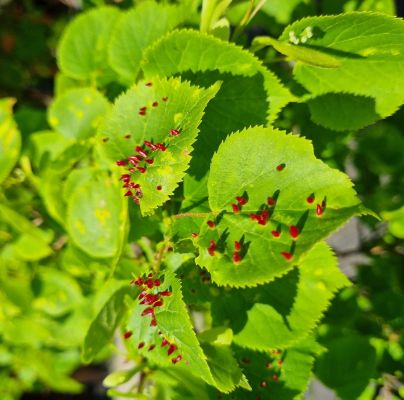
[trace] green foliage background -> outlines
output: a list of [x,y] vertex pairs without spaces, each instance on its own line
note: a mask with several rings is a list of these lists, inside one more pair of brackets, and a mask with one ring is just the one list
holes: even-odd
[[[0,399],[16,400],[29,393],[82,393],[87,389],[77,376],[86,364],[103,365],[118,355],[128,361],[122,369],[112,370],[103,382],[107,395],[141,399],[253,399],[290,400],[303,398],[311,379],[316,378],[343,400],[404,399],[404,129],[404,23],[391,0],[270,0],[259,2],[239,0],[117,1],[92,0],[49,2],[0,1]],[[324,241],[353,217],[360,218],[359,245],[345,254]],[[353,264],[347,278],[337,261],[353,255],[366,255]]]

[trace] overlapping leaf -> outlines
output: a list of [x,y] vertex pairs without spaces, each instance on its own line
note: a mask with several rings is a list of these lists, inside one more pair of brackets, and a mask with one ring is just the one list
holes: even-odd
[[[313,101],[309,103],[316,121],[326,126],[337,130],[354,129],[394,113],[404,101],[404,94],[401,89],[404,84],[404,21],[390,16],[373,13],[352,12],[336,16],[309,17],[294,23],[287,28],[279,39],[287,42],[291,38],[299,46],[307,46],[333,56],[342,63],[338,68],[323,68],[299,62],[295,66],[294,73],[295,79],[310,92],[310,98],[320,97],[322,101]],[[344,97],[337,99],[344,94],[359,96],[360,101],[356,103],[356,108],[352,108],[352,101],[345,101]],[[351,117],[355,123],[350,125]],[[359,114],[365,113],[366,118]]]
[[119,191],[119,187],[108,174],[87,169],[88,178],[84,180],[81,175],[82,183],[75,186],[68,200],[67,209],[67,229],[73,241],[81,250],[94,257],[114,257],[120,249],[121,211],[124,206]]
[[21,138],[15,122],[12,116],[12,108],[14,103],[14,99],[2,99],[0,102],[0,183],[6,178],[14,166],[18,158],[21,145]]
[[[199,239],[199,255],[196,261],[199,265],[206,267],[211,274],[213,281],[220,285],[243,286],[250,286],[270,281],[286,272],[300,262],[300,257],[322,239],[335,230],[352,216],[361,212],[361,205],[356,196],[349,178],[341,172],[334,170],[315,158],[311,144],[305,139],[270,128],[254,127],[232,135],[222,144],[212,160],[208,184],[210,209],[212,213],[202,226]],[[248,202],[242,206],[238,204],[237,197],[242,197]],[[236,252],[235,241],[240,242],[240,249]],[[239,262],[234,262],[234,253],[238,253]],[[239,208],[241,212],[233,212],[234,205]]]
[[[224,392],[229,392],[240,382],[241,374],[226,375],[226,379],[216,379],[220,374],[220,370],[216,370],[215,375],[211,373],[206,357],[196,337],[182,297],[180,282],[171,271],[166,270],[163,276],[161,284],[153,289],[144,289],[143,294],[131,311],[127,324],[127,329],[132,334],[128,340],[128,344],[132,347],[132,351],[138,352],[155,364],[162,366],[186,366],[189,371],[209,384],[217,387]],[[140,304],[143,299],[148,299],[147,295],[158,296],[162,304],[153,306],[153,304]],[[209,353],[213,353],[210,358],[214,361],[218,357],[231,359],[231,354],[222,354],[219,350],[209,349]],[[149,309],[153,309],[153,313],[146,312]],[[168,296],[163,294],[167,292],[171,294]],[[157,323],[152,324],[153,318]]]
[[124,303],[125,296],[130,292],[129,288],[125,282],[119,281],[110,281],[103,289],[98,292],[99,302],[100,304],[98,312],[87,331],[83,346],[82,358],[86,362],[92,361],[97,354],[109,343],[126,309]]
[[255,400],[260,399],[289,400],[294,400],[301,399],[309,381],[314,360],[314,354],[319,350],[319,346],[315,343],[313,339],[307,339],[284,351],[275,350],[269,353],[264,353],[254,352],[250,350],[239,349],[237,355],[243,367],[244,372],[252,390],[251,392],[239,389],[229,397],[239,400]]
[[273,73],[264,67],[260,61],[251,54],[247,52],[240,47],[218,39],[212,36],[195,31],[187,30],[178,30],[167,35],[150,47],[145,53],[142,69],[146,76],[169,76],[190,71],[194,73],[210,71],[218,71],[222,74],[228,74],[239,77],[252,77],[256,75],[261,75],[269,103],[269,118],[273,119],[282,107],[295,98],[290,93],[280,82]]
[[244,295],[251,308],[247,311],[247,321],[245,325],[235,336],[234,341],[241,346],[259,350],[267,350],[275,348],[285,348],[298,341],[313,329],[328,306],[335,291],[350,283],[337,267],[337,260],[328,246],[323,242],[316,245],[304,258],[297,269],[292,270],[286,275],[260,288],[248,289]]
[[143,50],[161,36],[173,29],[184,21],[189,11],[183,7],[176,5],[156,3],[152,1],[147,1],[139,4],[136,8],[132,9],[121,17],[115,28],[108,47],[108,57],[110,65],[119,75],[124,82],[132,83],[136,77],[140,67]]
[[[140,145],[147,152],[150,159],[149,164],[143,162],[145,170],[141,172],[137,171],[133,172],[132,178],[134,182],[140,185],[142,196],[139,200],[142,214],[150,214],[167,200],[184,176],[191,158],[192,146],[196,138],[205,107],[217,92],[221,85],[215,84],[205,90],[191,85],[187,82],[181,82],[178,78],[166,79],[156,78],[149,82],[141,82],[118,98],[110,115],[100,133],[106,153],[114,160],[125,160],[129,157],[136,154],[135,148]],[[153,151],[143,144],[145,140],[155,144],[159,143],[164,145],[166,149]],[[177,131],[174,136],[170,134],[173,129]]]
[[[206,361],[206,357],[203,353],[192,327],[185,304],[182,299],[181,287],[179,282],[172,272],[166,271],[161,285],[154,290],[149,292],[160,297],[163,304],[157,308],[152,305],[142,305],[140,299],[131,311],[127,324],[127,327],[133,334],[129,340],[130,345],[153,362],[163,366],[169,366],[173,364],[171,360],[181,354],[182,358],[178,363],[187,363],[192,372],[209,383],[213,380]],[[150,314],[144,314],[145,310],[152,307],[156,322],[156,326],[152,326],[151,322],[154,317]],[[176,349],[167,356],[168,350],[171,345],[176,346]],[[169,292],[170,296],[158,296],[163,292]],[[163,345],[164,338],[168,343]]]
[[57,131],[61,133],[66,139],[85,139],[94,134],[101,120],[105,115],[109,108],[109,104],[102,94],[96,90],[91,88],[80,88],[78,89],[72,89],[59,96],[52,104],[49,109],[48,117],[50,125]]
[[66,76],[76,79],[81,80],[93,81],[108,74],[107,51],[107,45],[116,22],[120,14],[118,8],[105,6],[103,7],[98,7],[80,15],[72,21],[65,30],[58,47],[58,63],[61,70]]
[[328,351],[321,356],[316,365],[315,373],[324,384],[335,390],[338,396],[343,399],[350,400],[358,399],[360,394],[366,387],[375,372],[376,360],[376,353],[375,348],[371,345],[366,337],[362,337],[351,335],[346,335],[348,336],[335,338],[327,343]]

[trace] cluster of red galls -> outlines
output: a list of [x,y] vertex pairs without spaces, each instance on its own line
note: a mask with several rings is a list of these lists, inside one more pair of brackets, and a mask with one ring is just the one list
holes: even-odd
[[[117,166],[124,167],[128,167],[127,173],[121,175],[120,180],[124,182],[123,188],[127,189],[124,195],[128,197],[131,197],[136,204],[140,204],[140,200],[143,196],[143,193],[141,189],[141,185],[132,180],[132,174],[138,171],[143,174],[147,172],[148,165],[152,165],[154,162],[154,158],[152,154],[157,151],[165,152],[167,148],[167,145],[163,143],[155,143],[145,140],[142,146],[136,146],[135,151],[137,154],[130,156],[126,159],[116,161]],[[181,132],[177,129],[171,129],[169,134],[172,136],[178,136]],[[157,185],[155,190],[162,191],[162,185]]]
[[172,292],[167,290],[161,291],[155,290],[151,293],[147,292],[156,287],[160,287],[161,283],[160,279],[152,279],[153,274],[149,274],[147,280],[140,277],[130,283],[144,288],[138,296],[139,304],[148,306],[142,311],[141,316],[152,316],[150,326],[157,326],[157,321],[155,315],[155,309],[162,306],[164,302],[163,298],[166,297],[171,296]]
[[[259,383],[259,387],[264,390],[272,382],[278,382],[281,372],[283,363],[282,355],[281,351],[277,350],[273,350],[269,353],[272,355],[271,360],[265,363],[265,368],[271,371],[272,376],[265,379],[262,379]],[[247,365],[251,363],[251,359],[245,357],[241,359],[242,363]],[[256,400],[261,400],[260,396],[256,396]]]
[[[146,307],[141,314],[142,317],[147,316],[151,316],[151,321],[150,326],[155,327],[158,325],[155,314],[155,310],[159,307],[163,306],[164,302],[164,297],[168,297],[172,295],[172,291],[166,290],[160,291],[156,288],[160,288],[161,282],[159,278],[153,280],[153,275],[151,272],[145,279],[140,277],[131,281],[131,283],[143,289],[138,296],[139,305],[145,305]],[[163,338],[162,340],[161,347],[168,346],[167,356],[169,356],[177,350],[177,346],[173,343],[170,343],[167,339]],[[172,363],[175,364],[183,359],[182,355],[178,355],[171,359]],[[129,339],[134,332],[128,331],[123,334],[125,339]],[[142,349],[145,345],[144,341],[138,344],[138,349]],[[149,346],[148,351],[151,351],[157,347],[153,344]],[[159,332],[159,336],[163,333]]]
[[[249,216],[251,220],[255,221],[260,225],[266,225],[271,215],[271,207],[276,206],[276,197],[268,197],[266,204],[262,210],[255,213],[251,213]],[[231,204],[232,209],[235,214],[241,213],[243,206],[249,201],[244,197],[238,196],[235,198],[236,202]],[[239,241],[235,241],[234,246],[234,252],[232,256],[233,262],[236,264],[240,263],[241,259],[242,243]],[[300,233],[299,226],[293,225],[289,227],[289,233],[292,239],[296,241]],[[317,204],[316,209],[316,216],[321,217],[325,211],[326,205],[326,200],[324,199],[321,204]],[[209,256],[214,256],[217,249],[217,246],[214,240],[210,240],[208,250]],[[287,261],[290,261],[293,257],[293,253],[289,251],[284,251],[279,254]],[[271,233],[274,238],[279,238],[281,235],[281,228],[280,225],[276,230],[272,230]],[[315,199],[314,194],[311,194],[306,200],[309,205],[313,203]],[[212,229],[216,227],[215,221],[208,220],[207,225]],[[277,168],[278,171],[282,171],[285,167],[285,164],[280,164]],[[198,236],[195,232],[191,235],[194,237]]]

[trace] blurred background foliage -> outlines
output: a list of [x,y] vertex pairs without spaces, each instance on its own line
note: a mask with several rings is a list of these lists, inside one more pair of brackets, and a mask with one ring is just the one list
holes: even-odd
[[[99,357],[100,365],[93,367],[83,367],[80,358],[80,345],[102,295],[95,295],[99,286],[109,275],[108,259],[92,258],[70,243],[55,215],[62,199],[57,177],[71,167],[60,160],[47,170],[47,185],[32,173],[59,157],[68,146],[61,140],[55,140],[45,114],[55,91],[68,84],[58,73],[55,58],[56,45],[66,24],[83,10],[107,3],[123,9],[133,6],[133,1],[73,0],[0,0],[0,98],[15,98],[14,117],[21,135],[21,157],[11,173],[1,171],[0,214],[0,400],[17,399],[25,393],[27,399],[39,393],[37,398],[61,399],[66,398],[51,392],[80,393],[83,399],[106,398],[99,384],[106,373],[105,360],[111,355],[108,347]],[[359,245],[350,252],[366,255],[366,262],[357,263],[350,272],[354,286],[342,291],[333,303],[319,330],[319,341],[328,351],[318,361],[315,372],[320,380],[344,399],[348,398],[345,392],[354,393],[356,399],[404,399],[404,363],[404,109],[400,109],[393,116],[358,131],[335,132],[312,122],[307,104],[290,104],[282,112],[274,125],[281,128],[301,133],[313,141],[317,156],[350,175],[364,204],[381,215],[382,221],[362,218]],[[268,34],[277,37],[290,22],[306,16],[361,10],[403,15],[403,1],[378,0],[268,0],[237,41],[247,46],[256,35]],[[257,53],[286,83],[291,75],[291,68],[272,48]],[[230,5],[226,16],[233,27],[238,26],[249,5],[249,1],[237,0]],[[145,236],[160,239],[158,216],[142,226],[143,231],[131,231],[130,236],[135,241]],[[0,120],[12,125],[7,116],[13,105],[3,101],[0,105]],[[120,89],[104,85],[104,92],[111,100]],[[116,271],[126,277],[128,268],[124,260]],[[77,146],[71,149],[73,166],[76,155],[85,150]],[[191,12],[187,25],[197,27],[198,20]],[[138,220],[137,210],[131,210],[131,220]],[[142,263],[135,261],[140,273]]]

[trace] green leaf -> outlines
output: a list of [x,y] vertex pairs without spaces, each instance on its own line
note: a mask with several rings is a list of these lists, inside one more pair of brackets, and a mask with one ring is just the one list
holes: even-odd
[[[141,300],[136,301],[130,313],[127,324],[127,329],[133,334],[128,341],[133,351],[138,352],[154,363],[163,366],[168,366],[173,365],[172,360],[180,354],[182,358],[178,365],[186,363],[192,373],[210,383],[212,383],[212,377],[206,361],[206,357],[203,352],[195,335],[185,304],[182,299],[181,286],[180,282],[171,271],[166,270],[161,284],[158,288],[149,290],[143,290],[147,294],[156,294],[162,299],[163,305],[159,307],[154,307],[154,313],[157,324],[155,326],[151,326],[152,315],[142,315],[145,309],[150,308],[150,305],[144,305],[140,304]],[[167,355],[169,346],[170,345],[162,346],[162,339],[168,339],[169,343],[178,347],[171,355]],[[158,293],[168,291],[172,294],[169,296],[162,296]],[[154,345],[155,349],[149,350],[149,349]],[[139,349],[140,343],[144,344]]]
[[[337,170],[333,170],[315,157],[310,142],[305,139],[271,128],[256,127],[232,134],[219,148],[212,161],[208,184],[210,208],[213,214],[206,220],[212,220],[217,225],[211,229],[206,222],[202,227],[199,239],[199,255],[195,262],[208,269],[214,282],[220,285],[247,286],[268,282],[283,274],[299,263],[300,257],[308,251],[319,241],[326,237],[354,215],[360,213],[362,209],[348,177]],[[248,201],[239,214],[232,211],[232,204],[237,204],[236,196],[243,196]],[[251,218],[251,214],[256,215],[268,212],[269,217],[267,223],[261,224]],[[241,263],[233,262],[236,241],[241,242]],[[294,241],[289,232],[291,226],[297,227],[300,234]],[[213,257],[208,250],[213,240],[217,246]],[[273,231],[279,232],[279,237],[274,237]]]
[[88,146],[83,144],[75,143],[67,148],[45,167],[40,170],[40,183],[38,187],[44,203],[50,216],[56,220],[60,225],[64,226],[66,222],[65,219],[67,198],[61,198],[61,191],[70,172],[85,155],[88,151]]
[[302,62],[303,63],[319,67],[328,68],[336,68],[341,65],[341,61],[335,57],[326,53],[320,51],[303,45],[299,46],[277,40],[270,37],[261,36],[254,38],[252,45],[253,51],[257,51],[267,46],[271,46],[281,53],[289,57],[293,60]]
[[236,386],[239,386],[243,377],[242,372],[236,360],[230,347],[221,345],[214,345],[206,343],[201,345],[205,355],[206,355],[208,364],[214,380],[217,384],[215,385],[222,391],[227,392],[231,390]]
[[59,317],[67,313],[76,307],[82,299],[80,287],[77,282],[66,274],[54,269],[46,268],[40,270],[38,278],[38,291],[37,296],[33,303],[35,309],[43,311],[49,315],[55,317]]
[[318,378],[327,386],[335,390],[338,396],[345,400],[353,400],[357,399],[375,373],[376,359],[376,353],[366,337],[346,336],[334,339],[327,344],[328,352],[324,353],[321,358],[317,361],[315,371]]
[[[149,83],[141,82],[118,98],[109,117],[102,128],[100,134],[105,143],[105,150],[109,157],[115,160],[125,160],[130,156],[137,154],[134,149],[137,146],[143,146],[144,140],[154,143],[162,143],[168,148],[164,151],[157,150],[153,152],[145,146],[144,147],[153,163],[150,165],[142,160],[141,164],[146,169],[146,173],[142,173],[136,170],[132,175],[133,181],[141,186],[142,196],[140,200],[140,208],[143,215],[151,214],[158,207],[168,200],[170,196],[183,178],[191,158],[192,146],[196,138],[199,126],[205,107],[221,86],[217,83],[207,89],[202,89],[176,79],[156,79]],[[172,129],[178,130],[179,135],[173,136],[169,135]],[[139,115],[141,107],[147,107],[144,115]]]
[[316,97],[308,101],[312,121],[327,128],[337,131],[358,130],[375,122],[381,118],[375,111],[375,102],[373,98],[369,97],[355,95],[347,93],[327,93]]
[[240,361],[247,379],[252,389],[251,393],[239,388],[230,398],[240,400],[255,400],[258,398],[264,399],[285,400],[294,400],[301,399],[309,381],[314,360],[313,354],[318,346],[312,339],[301,342],[285,351],[274,350],[272,353],[261,353],[243,349],[237,350],[237,357]]
[[320,242],[304,257],[298,268],[291,271],[286,275],[266,285],[257,288],[249,289],[243,295],[249,299],[250,308],[247,312],[248,318],[246,324],[234,337],[234,342],[241,346],[263,351],[275,348],[286,348],[300,340],[310,332],[319,321],[330,302],[336,291],[349,284],[348,279],[338,269],[337,260],[331,250],[324,242]]
[[21,141],[20,133],[12,116],[12,108],[14,103],[13,99],[0,99],[0,184],[6,178],[13,168],[18,159],[19,153],[20,153]]
[[56,132],[50,131],[39,131],[41,132],[36,132],[30,135],[29,139],[32,147],[30,158],[31,162],[39,169],[44,168],[47,163],[56,159],[66,150],[71,143],[63,136]]
[[[303,0],[273,0],[265,2],[262,8],[262,11],[270,16],[274,17],[277,22],[281,24],[285,24],[289,23],[292,18],[294,17],[293,12],[301,3],[307,3]],[[331,0],[335,2],[337,0]]]
[[109,283],[100,291],[99,296],[104,299],[103,303],[98,313],[88,329],[83,345],[82,356],[83,361],[87,363],[91,362],[94,358],[110,341],[126,309],[124,302],[124,298],[130,291],[127,282],[117,281],[109,281]]
[[262,76],[269,105],[268,117],[270,121],[274,120],[281,109],[296,98],[280,82],[274,74],[263,66],[261,62],[250,53],[235,45],[218,39],[210,35],[190,30],[178,30],[167,35],[148,48],[145,53],[142,68],[146,77],[161,76],[169,76],[190,71],[194,73],[210,71],[217,71],[235,76],[251,77],[258,74]]
[[186,18],[186,12],[183,6],[157,3],[150,1],[146,1],[141,3],[135,8],[129,11],[121,17],[115,28],[108,47],[108,56],[110,65],[119,75],[123,82],[132,83],[139,72],[143,51],[148,46],[160,37],[182,23]]
[[[310,92],[309,99],[332,93],[346,93],[367,98],[374,100],[374,113],[383,118],[393,114],[404,101],[404,95],[401,88],[404,84],[403,64],[404,56],[404,21],[386,15],[371,13],[352,12],[336,16],[309,17],[291,24],[281,35],[280,40],[285,42],[291,40],[300,47],[302,42],[307,47],[327,53],[339,60],[342,66],[336,68],[324,68],[299,62],[294,66],[294,78]],[[318,109],[317,114],[325,107],[330,118],[326,126],[334,126],[333,122],[340,118],[342,103],[334,112],[332,109],[334,100],[331,96],[311,105],[312,108]],[[358,125],[354,114],[360,114],[363,109],[352,109],[352,102],[347,102],[343,115],[351,116]],[[343,128],[349,127],[349,120],[345,117]],[[334,129],[342,129],[337,124]],[[320,122],[324,123],[325,114]],[[370,122],[365,120],[362,125]],[[367,106],[364,111],[369,112]]]
[[13,245],[14,250],[18,251],[18,258],[29,261],[35,261],[48,256],[54,252],[49,245],[49,243],[52,238],[42,230],[37,227],[24,217],[8,207],[0,203],[0,218],[21,235]]
[[[213,376],[208,364],[206,356],[203,352],[194,332],[182,295],[180,282],[171,271],[165,270],[160,287],[153,289],[144,289],[143,294],[156,294],[164,303],[158,307],[152,307],[146,304],[142,305],[140,299],[134,305],[128,318],[127,327],[128,331],[132,332],[132,336],[128,340],[128,345],[132,348],[132,352],[138,352],[152,362],[164,367],[172,366],[175,358],[181,355],[182,359],[175,363],[174,368],[184,366],[193,374],[208,383],[217,387],[224,392],[230,392],[239,381],[237,372],[231,372],[237,375],[235,380],[226,377],[225,381],[216,380],[214,376],[219,376],[222,372],[218,368]],[[146,309],[153,309],[156,322],[156,326],[152,326],[153,314],[142,315]],[[223,354],[218,350],[219,354],[213,354],[214,358],[221,356],[229,359],[230,354]],[[169,345],[177,346],[172,354],[168,355]],[[159,294],[166,291],[172,292],[170,296],[163,296]],[[164,339],[170,343],[163,346]]]
[[48,118],[50,125],[68,139],[85,139],[94,134],[101,120],[109,108],[109,104],[103,95],[96,90],[91,88],[79,88],[69,90],[57,98],[52,104],[49,109]]
[[389,223],[388,228],[391,234],[392,234],[398,238],[404,239],[404,206],[394,211],[388,212],[383,212],[382,215],[383,219],[387,221]]
[[72,21],[65,30],[61,39],[57,52],[58,64],[61,70],[66,76],[80,80],[87,80],[92,81],[108,72],[107,53],[107,47],[117,20],[120,14],[119,10],[114,7],[102,6],[81,14]]
[[120,247],[120,241],[119,234],[121,229],[120,224],[120,214],[122,207],[124,207],[122,198],[119,193],[119,189],[117,185],[107,173],[88,169],[89,178],[81,185],[77,185],[68,200],[67,207],[67,217],[66,219],[68,232],[74,243],[82,250],[93,257],[106,258],[116,255]]

